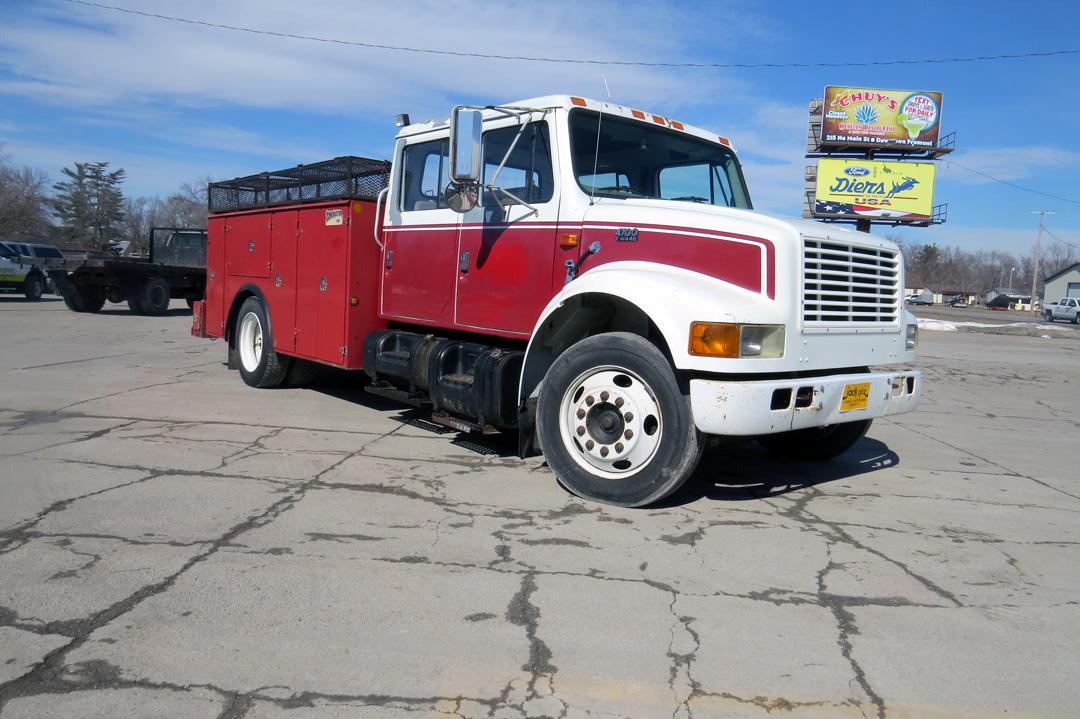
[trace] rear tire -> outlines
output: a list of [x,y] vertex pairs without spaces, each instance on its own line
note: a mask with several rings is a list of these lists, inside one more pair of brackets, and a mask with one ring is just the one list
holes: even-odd
[[280,386],[284,380],[291,364],[289,357],[276,353],[273,349],[271,330],[266,309],[257,297],[248,297],[241,306],[233,333],[237,363],[241,376],[247,385],[258,388],[270,388]]
[[44,286],[42,277],[35,272],[30,274],[25,278],[24,285],[24,295],[27,300],[34,301],[40,300],[43,293]]
[[145,314],[156,316],[164,314],[169,308],[170,292],[168,283],[165,279],[158,277],[150,277],[143,282],[138,291],[140,306]]
[[285,380],[285,384],[290,387],[305,387],[311,384],[317,379],[320,367],[318,363],[313,362],[297,358],[290,358],[290,366],[286,374]]
[[848,450],[864,436],[872,424],[872,420],[868,419],[820,427],[815,427],[758,437],[757,441],[771,454],[791,458],[823,461],[831,459]]
[[581,497],[617,506],[637,507],[656,502],[677,490],[689,478],[699,461],[705,444],[692,420],[688,396],[682,390],[666,357],[652,344],[641,337],[626,333],[608,333],[587,338],[569,348],[555,360],[542,382],[537,410],[537,438],[548,464],[562,485]]

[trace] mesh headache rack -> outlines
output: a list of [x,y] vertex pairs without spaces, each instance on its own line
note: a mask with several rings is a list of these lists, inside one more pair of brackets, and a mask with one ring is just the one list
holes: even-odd
[[208,186],[208,208],[210,213],[218,213],[300,203],[344,199],[375,200],[379,192],[388,185],[391,164],[386,161],[350,156],[343,156],[326,161],[212,183]]

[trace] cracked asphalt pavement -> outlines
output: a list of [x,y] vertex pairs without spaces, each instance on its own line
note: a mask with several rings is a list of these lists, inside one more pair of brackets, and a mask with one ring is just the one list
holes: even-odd
[[1080,715],[1080,341],[927,331],[921,339],[926,398],[918,413],[875,423],[867,438],[838,460],[825,465],[772,461],[751,444],[716,449],[681,493],[660,507],[628,511],[580,501],[560,488],[540,459],[518,461],[497,441],[485,440],[483,454],[424,427],[410,412],[365,395],[349,378],[331,377],[313,389],[253,390],[225,368],[223,344],[191,338],[186,310],[148,319],[111,306],[99,315],[76,315],[54,300],[33,303],[0,297],[0,717],[410,718],[415,717],[1060,717]]

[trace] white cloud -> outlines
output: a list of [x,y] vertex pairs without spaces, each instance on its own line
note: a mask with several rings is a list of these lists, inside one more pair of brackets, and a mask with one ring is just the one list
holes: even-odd
[[[454,99],[475,98],[496,101],[560,92],[602,95],[604,72],[619,102],[677,107],[704,102],[724,88],[724,74],[713,71],[679,71],[650,68],[494,61],[367,49],[218,30],[54,2],[0,27],[0,61],[19,78],[0,86],[1,91],[101,108],[116,104],[172,102],[341,113],[360,111],[391,114],[403,110],[444,114]],[[220,23],[249,26],[290,33],[382,43],[511,55],[654,59],[680,57],[710,32],[723,7],[656,10],[653,6],[636,7],[613,2],[476,3],[427,1],[410,3],[355,3],[342,0],[303,5],[267,3],[256,0],[213,0],[193,7],[160,0],[139,5],[142,11],[191,15]],[[727,37],[759,29],[752,20],[724,17]]]
[[[1037,233],[1037,218],[1033,218],[1031,228],[1010,228],[954,225],[945,224],[926,228],[915,228],[904,230],[885,228],[875,231],[884,234],[897,234],[912,242],[935,243],[942,245],[952,245],[968,251],[986,250],[991,251],[998,250],[1016,254],[1025,254],[1033,251]],[[1080,246],[1080,229],[1065,229],[1051,228],[1053,235],[1068,243]],[[1043,248],[1052,245],[1055,241],[1051,236],[1043,234]]]
[[984,184],[994,181],[978,173],[984,173],[1000,180],[1012,181],[1035,175],[1041,170],[1072,168],[1080,166],[1080,152],[1044,145],[988,148],[975,148],[946,156],[941,165],[940,173],[942,177],[966,184]]

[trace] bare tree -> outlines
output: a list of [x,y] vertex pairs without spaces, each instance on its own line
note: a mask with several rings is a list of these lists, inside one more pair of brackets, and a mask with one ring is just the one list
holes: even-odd
[[11,165],[0,147],[0,237],[4,238],[28,240],[41,240],[47,237],[52,226],[49,217],[48,202],[44,192],[49,178],[43,171],[28,167],[16,168]]

